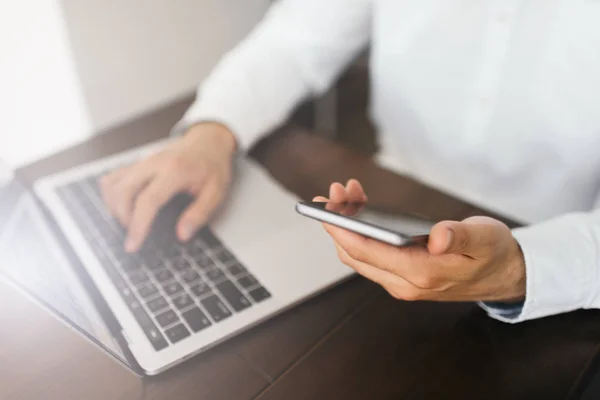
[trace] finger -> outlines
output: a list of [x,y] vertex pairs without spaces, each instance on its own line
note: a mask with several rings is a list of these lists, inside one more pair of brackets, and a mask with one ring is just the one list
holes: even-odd
[[383,260],[396,256],[390,249],[397,250],[397,248],[347,230],[330,224],[324,224],[325,229],[334,240],[338,244],[353,258],[359,261],[378,267],[383,264],[389,264]]
[[315,202],[328,202],[328,199],[325,197],[321,196],[318,196],[314,197],[312,201]]
[[362,276],[380,285],[396,298],[408,300],[415,300],[421,298],[425,298],[426,292],[413,285],[401,277],[389,272],[372,266],[368,264],[356,260],[349,256],[345,249],[335,242],[339,260]]
[[132,166],[125,166],[127,167],[122,167],[110,172],[106,174],[101,177],[99,182],[102,187],[110,186],[117,182],[131,167]]
[[344,203],[340,212],[342,215],[349,216],[353,216],[357,214],[360,209],[360,208],[357,203]]
[[359,235],[341,228],[326,224],[325,229],[340,246],[354,259],[365,263],[397,275],[410,282],[415,282],[420,281],[423,276],[428,276],[436,267],[435,261],[426,249],[418,247],[411,247],[401,248]]
[[339,203],[343,203],[348,201],[348,195],[347,195],[345,187],[341,184],[337,182],[334,182],[330,187],[329,199],[333,202]]
[[368,199],[366,194],[362,186],[358,180],[354,179],[350,179],[346,185],[346,191],[348,194],[348,201],[356,203],[366,203]]
[[431,229],[428,247],[432,254],[459,254],[473,258],[487,256],[493,247],[501,238],[503,233],[511,234],[507,227],[499,221],[490,218],[482,217],[474,217],[461,222],[453,221],[444,221],[437,224]]
[[189,240],[200,227],[205,224],[210,215],[221,201],[224,187],[215,180],[206,183],[200,190],[196,199],[184,212],[180,218],[177,229],[177,234],[180,240],[185,242]]
[[427,245],[430,253],[435,255],[439,255],[444,253],[449,250],[453,240],[454,232],[452,229],[452,224],[448,221],[444,221],[434,225],[430,231]]
[[120,180],[128,175],[133,169],[137,169],[143,164],[145,168],[149,165],[153,165],[158,158],[156,155],[152,155],[140,160],[135,163],[131,165],[124,166],[110,172],[100,178],[100,182],[102,186],[111,187],[115,186]]
[[130,169],[124,174],[120,178],[112,187],[109,192],[109,206],[122,225],[127,227],[129,225],[133,210],[136,197],[150,182],[156,175],[156,169],[145,163],[141,163]]
[[384,271],[354,259],[346,252],[344,248],[334,241],[339,260],[354,270],[361,275],[372,281],[381,285],[389,284],[395,280],[395,276],[389,272]]
[[346,207],[345,208],[345,203],[339,203],[330,201],[326,203],[325,208],[326,210],[331,211],[335,213],[339,213],[343,214],[344,211]]
[[129,170],[129,166],[124,168],[121,168],[114,171],[101,177],[98,181],[99,186],[102,194],[103,200],[109,209],[110,213],[116,216],[113,212],[112,205],[112,193],[114,193],[114,186],[120,179]]
[[180,189],[181,184],[170,175],[158,177],[151,182],[138,196],[136,200],[128,229],[128,233],[125,245],[126,252],[134,252],[138,250],[147,236],[150,230],[153,221],[161,207],[167,203]]

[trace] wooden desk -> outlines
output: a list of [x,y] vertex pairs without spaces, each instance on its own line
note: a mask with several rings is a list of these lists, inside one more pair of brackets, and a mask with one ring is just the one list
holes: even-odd
[[[578,312],[515,325],[503,324],[489,318],[476,306],[464,303],[440,304],[426,302],[410,303],[393,300],[377,286],[357,277],[157,377],[139,379],[8,286],[0,283],[0,399],[128,399],[287,399],[564,399],[598,346],[600,339],[600,311]],[[326,192],[329,182],[355,177],[363,181],[371,199],[390,206],[407,208],[435,218],[459,219],[483,211],[377,167],[371,160],[302,130],[284,129],[257,147],[253,153],[279,181],[304,198]],[[28,180],[161,137],[169,130],[188,104],[187,99],[114,129],[81,145],[19,171],[19,175]]]

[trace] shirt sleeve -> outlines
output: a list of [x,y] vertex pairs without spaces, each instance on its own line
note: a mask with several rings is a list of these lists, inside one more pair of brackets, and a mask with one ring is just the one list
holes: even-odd
[[582,309],[600,308],[600,210],[588,213],[571,213],[537,224],[513,230],[513,235],[521,247],[524,255],[526,270],[526,297],[522,304],[478,303],[492,317],[505,322],[514,323]]
[[310,95],[318,95],[326,89],[341,71],[367,44],[370,34],[370,0],[279,0],[269,10],[263,19],[243,41],[222,57],[210,74],[199,87],[195,101],[172,130],[173,135],[181,134],[192,124],[203,121],[220,122],[229,128],[236,136],[240,150],[246,150],[264,134],[275,128],[284,121],[299,102]]

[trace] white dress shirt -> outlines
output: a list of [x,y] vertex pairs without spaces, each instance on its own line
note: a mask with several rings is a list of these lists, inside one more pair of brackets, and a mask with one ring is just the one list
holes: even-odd
[[600,212],[594,212],[600,179],[600,0],[279,0],[249,36],[225,56],[199,88],[197,99],[173,131],[180,132],[194,122],[217,119],[232,129],[244,150],[285,120],[295,105],[307,96],[322,93],[365,46],[370,43],[371,81],[370,113],[379,133],[382,164],[459,197],[532,225],[512,231],[524,251],[527,277],[527,296],[521,311],[512,314],[481,304],[494,317],[511,323],[582,308],[600,308]]

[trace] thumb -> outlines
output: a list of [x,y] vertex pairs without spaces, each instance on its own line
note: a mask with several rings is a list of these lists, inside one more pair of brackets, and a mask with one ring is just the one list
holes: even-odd
[[217,207],[221,199],[222,194],[222,190],[219,184],[214,181],[208,183],[202,188],[195,201],[185,210],[180,218],[177,229],[177,234],[179,239],[184,242],[190,240],[197,230],[206,223],[213,210]]
[[468,219],[462,222],[454,221],[444,221],[437,224],[431,230],[428,246],[429,252],[436,255],[441,254],[460,254],[474,257],[479,256],[487,251],[490,245],[494,243],[496,236],[496,224],[488,222],[487,219],[481,219]]

